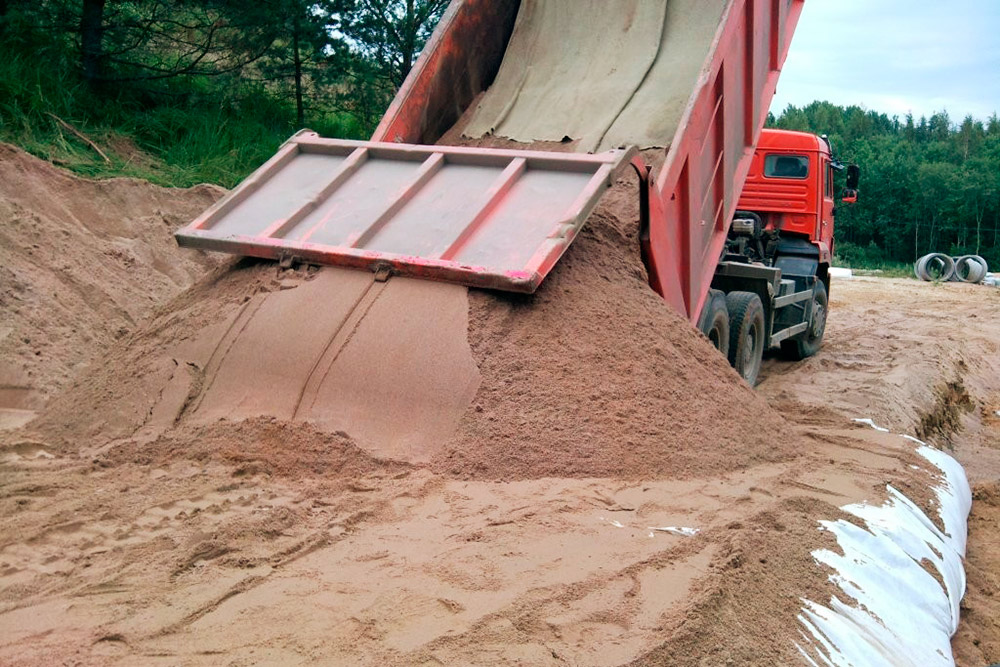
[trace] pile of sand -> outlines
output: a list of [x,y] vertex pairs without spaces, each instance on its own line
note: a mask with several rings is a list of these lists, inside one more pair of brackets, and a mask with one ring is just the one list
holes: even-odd
[[[269,425],[308,422],[329,433],[345,430],[370,456],[424,465],[452,477],[508,480],[552,476],[570,477],[673,478],[728,471],[790,458],[795,450],[782,419],[742,381],[704,338],[649,288],[638,251],[636,178],[628,171],[614,184],[582,233],[534,296],[476,290],[468,291],[468,329],[439,326],[443,311],[416,306],[421,291],[440,291],[440,284],[406,280],[407,298],[391,298],[405,286],[400,278],[391,279],[385,292],[362,311],[353,297],[346,299],[360,314],[360,327],[392,304],[391,329],[381,325],[344,336],[344,316],[327,317],[311,307],[332,308],[358,280],[358,273],[304,266],[290,271],[268,262],[244,261],[222,268],[168,305],[144,326],[120,340],[102,364],[80,377],[32,427],[46,440],[74,443],[81,435],[105,441],[131,441],[137,456],[159,438],[176,439],[171,431],[228,418],[238,443],[255,437],[243,422]],[[437,410],[435,442],[415,450],[378,442],[376,436],[408,442],[421,425],[411,416],[387,431],[384,424],[393,420],[390,402],[410,396]],[[432,381],[427,374],[433,369],[464,366],[461,359],[471,355],[479,371],[478,387],[443,406],[434,396],[453,389],[450,374]],[[362,384],[381,372],[388,382],[406,381],[404,396],[389,397],[384,382],[368,406],[356,406],[351,392],[367,395]],[[399,353],[408,333],[436,327],[436,335],[455,338],[452,344]],[[316,374],[335,387],[317,394],[333,403],[311,412],[297,406]],[[357,349],[374,347],[362,355],[373,367],[334,365],[317,374],[322,358],[350,359]],[[466,298],[461,290],[435,303],[452,306]],[[392,368],[378,369],[378,345],[383,345]],[[343,347],[331,356],[330,345],[341,338]],[[463,370],[454,382],[473,382]],[[350,420],[338,419],[342,411],[352,411]]]
[[612,187],[566,254],[532,297],[470,290],[469,339],[482,377],[480,389],[455,438],[435,463],[435,468],[453,475],[502,479],[551,476],[610,476],[626,478],[680,477],[733,470],[793,456],[794,446],[781,417],[743,382],[705,338],[649,288],[639,254],[637,181],[629,171]]
[[0,143],[0,334],[0,410],[35,410],[99,354],[105,354],[119,344],[124,335],[144,321],[156,306],[192,285],[209,268],[218,264],[220,257],[178,249],[171,234],[180,225],[211,204],[221,195],[222,189],[205,185],[183,190],[162,188],[134,179],[90,180],[76,177],[14,147]]

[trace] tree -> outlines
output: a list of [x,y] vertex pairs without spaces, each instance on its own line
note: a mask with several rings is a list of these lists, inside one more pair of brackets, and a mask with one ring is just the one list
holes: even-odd
[[80,20],[81,60],[83,75],[86,80],[91,83],[95,82],[102,77],[104,19],[105,0],[84,0]]
[[344,19],[339,29],[344,41],[375,66],[378,76],[395,88],[400,86],[411,70],[417,56],[430,36],[449,0],[342,0],[337,4],[338,14]]
[[[1000,176],[997,171],[996,166],[985,159],[976,157],[970,160],[962,171],[962,194],[965,218],[973,220],[975,224],[975,234],[974,253],[979,254],[982,247],[982,224],[988,209],[995,201],[1000,189]],[[969,245],[963,237],[960,243],[963,247]]]
[[803,108],[791,106],[781,115],[768,121],[773,126],[829,135],[841,158],[858,163],[862,168],[861,197],[856,205],[840,208],[836,229],[839,252],[849,252],[857,261],[911,261],[927,251],[981,254],[994,266],[1000,266],[1000,120],[995,114],[984,122],[967,116],[957,127],[951,124],[947,111],[917,120],[909,113],[902,120],[857,107],[840,107],[817,101]]
[[[163,80],[183,76],[214,76],[239,70],[265,55],[275,40],[274,23],[246,7],[272,3],[243,3],[236,0],[208,0],[200,2],[181,0],[145,0],[141,3],[122,0],[84,0],[80,3],[62,0],[53,4],[58,15],[76,15],[75,30],[79,45],[81,71],[84,79],[98,90],[110,83]],[[258,21],[246,20],[250,16],[258,16]]]
[[270,49],[260,62],[258,68],[261,75],[268,82],[291,81],[291,90],[295,103],[297,126],[304,127],[306,117],[306,98],[315,90],[317,82],[325,81],[327,68],[336,66],[333,32],[338,26],[337,16],[330,11],[331,4],[310,0],[264,0],[240,6],[244,24],[257,26],[268,34]]

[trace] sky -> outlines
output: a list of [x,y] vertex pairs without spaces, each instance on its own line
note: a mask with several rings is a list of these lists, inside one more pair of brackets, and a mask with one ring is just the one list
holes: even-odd
[[910,111],[918,118],[946,109],[953,123],[969,115],[983,120],[1000,110],[1000,0],[807,0],[770,110],[777,115],[790,104],[802,107],[817,99],[845,106],[855,104],[871,110],[902,117]]

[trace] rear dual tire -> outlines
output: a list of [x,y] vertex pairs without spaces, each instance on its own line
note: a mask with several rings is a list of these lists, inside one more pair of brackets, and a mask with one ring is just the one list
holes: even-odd
[[729,315],[729,330],[730,334],[728,355],[730,363],[739,374],[751,387],[755,386],[759,375],[765,344],[765,322],[763,305],[758,295],[750,292],[734,291],[726,295],[726,304]]
[[[752,387],[756,385],[759,376],[764,351],[767,347],[764,308],[759,296],[751,292],[736,291],[725,294],[716,290],[711,290],[698,327],[716,348],[729,359],[730,363],[741,377]],[[801,360],[816,354],[820,349],[825,331],[828,297],[824,283],[817,280],[813,288],[812,307],[809,329],[793,339],[782,341],[781,348],[785,357],[795,360]]]
[[708,338],[710,343],[724,356],[728,357],[730,338],[730,324],[726,296],[723,292],[716,290],[710,290],[699,324],[699,330]]

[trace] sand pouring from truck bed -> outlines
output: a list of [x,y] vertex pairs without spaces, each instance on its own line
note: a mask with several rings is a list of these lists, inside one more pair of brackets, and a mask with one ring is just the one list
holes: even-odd
[[[461,478],[511,479],[559,476],[679,477],[738,469],[793,456],[792,438],[782,439],[783,420],[736,375],[701,334],[671,309],[647,286],[636,239],[635,179],[628,174],[609,192],[583,232],[537,293],[528,297],[476,290],[441,290],[440,284],[395,279],[398,289],[434,291],[437,308],[408,310],[395,327],[373,326],[350,338],[323,381],[340,387],[317,395],[335,402],[298,418],[334,432],[342,429],[373,456],[429,464],[436,470]],[[285,271],[270,263],[243,262],[223,271],[177,299],[135,335],[121,341],[103,365],[77,381],[77,386],[57,401],[38,427],[69,440],[83,432],[111,439],[137,436],[145,443],[180,426],[218,420],[209,395],[218,377],[236,377],[245,384],[229,412],[230,418],[276,417],[289,422],[296,413],[276,387],[305,385],[315,363],[275,367],[288,377],[262,380],[270,360],[260,357],[263,344],[321,354],[321,344],[306,348],[303,333],[324,325],[322,305],[336,295],[341,278],[305,270]],[[413,450],[385,445],[370,434],[387,433],[388,408],[374,399],[365,413],[351,403],[350,428],[344,428],[341,407],[352,382],[365,382],[371,373],[349,362],[354,350],[405,345],[408,333],[428,329],[456,338],[454,344],[435,345],[433,359],[422,357],[425,347],[392,357],[397,365],[385,382],[398,381],[392,400],[403,400],[406,391],[425,401],[452,375],[469,382],[461,357],[471,353],[479,372],[478,390],[434,406],[437,437]],[[226,344],[241,308],[252,299],[261,300],[260,316],[242,325],[241,336]],[[454,300],[469,300],[467,332],[439,315]],[[455,371],[434,386],[406,368],[421,363]],[[397,421],[383,438],[408,438],[407,428],[424,430],[418,420]],[[210,351],[221,343],[228,345],[228,362],[214,362]],[[381,302],[405,309],[400,298]],[[346,280],[364,275],[340,270]],[[377,354],[352,355],[377,361]]]
[[463,419],[459,434],[435,462],[435,467],[454,475],[500,479],[551,476],[619,476],[629,478],[694,475],[745,467],[791,456],[792,437],[782,437],[783,420],[738,377],[708,341],[649,288],[638,251],[636,180],[630,173],[613,187],[572,246],[534,296],[525,297],[471,290],[469,338],[483,380],[474,403]]

